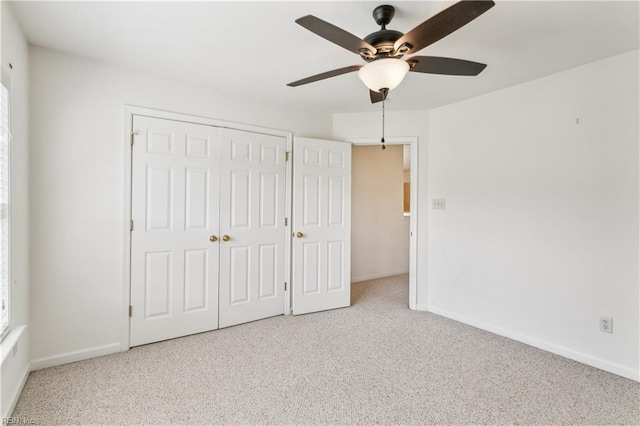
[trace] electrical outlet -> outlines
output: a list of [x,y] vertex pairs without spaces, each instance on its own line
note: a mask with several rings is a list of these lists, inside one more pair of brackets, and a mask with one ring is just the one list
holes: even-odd
[[432,199],[432,209],[440,209],[444,210],[446,207],[446,200],[444,199]]
[[613,333],[613,319],[610,317],[603,317],[601,316],[599,320],[599,327],[600,331],[608,333]]

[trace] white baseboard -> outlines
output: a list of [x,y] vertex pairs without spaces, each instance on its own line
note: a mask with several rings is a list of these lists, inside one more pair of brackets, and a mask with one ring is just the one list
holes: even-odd
[[423,310],[478,328],[512,339],[529,345],[585,364],[635,381],[640,381],[640,371],[636,370],[614,363],[549,342],[541,340],[509,330],[490,324],[486,323],[431,305],[423,305],[421,304],[417,306],[418,310]]
[[357,277],[352,277],[351,280],[352,283],[356,283],[375,279],[384,278],[392,276],[404,274],[408,274],[410,270],[405,270],[397,271],[393,272],[389,272],[374,274],[365,275]]
[[20,381],[19,386],[15,390],[14,394],[12,396],[11,401],[5,412],[2,413],[2,419],[6,419],[10,418],[14,410],[20,396],[23,390],[29,375],[31,371],[31,365],[27,364],[26,368]]
[[111,344],[77,351],[69,352],[55,356],[37,359],[31,362],[31,371],[42,369],[79,361],[120,352],[121,352],[121,345],[119,342]]

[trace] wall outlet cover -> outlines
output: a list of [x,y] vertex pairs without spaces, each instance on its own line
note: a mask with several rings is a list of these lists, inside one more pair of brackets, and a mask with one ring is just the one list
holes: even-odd
[[611,317],[607,317],[601,316],[599,320],[599,327],[600,331],[608,333],[613,333],[613,320]]

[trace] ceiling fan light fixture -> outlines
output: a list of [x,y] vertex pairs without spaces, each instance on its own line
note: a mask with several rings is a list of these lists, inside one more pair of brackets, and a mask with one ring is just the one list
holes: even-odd
[[361,68],[358,72],[358,76],[369,89],[375,92],[379,92],[383,89],[394,90],[403,80],[410,68],[409,64],[403,60],[390,58],[376,60],[368,63]]

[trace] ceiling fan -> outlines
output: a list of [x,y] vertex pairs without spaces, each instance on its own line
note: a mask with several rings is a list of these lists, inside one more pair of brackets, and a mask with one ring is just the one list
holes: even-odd
[[383,101],[390,90],[398,86],[408,71],[422,73],[467,76],[475,76],[484,70],[487,64],[452,58],[429,56],[412,56],[405,60],[399,59],[406,55],[413,54],[443,38],[467,24],[494,6],[494,1],[474,0],[462,0],[425,21],[405,34],[385,27],[391,22],[395,12],[394,6],[382,5],[375,8],[373,12],[374,21],[382,28],[362,39],[338,27],[311,15],[299,18],[295,22],[318,35],[358,55],[367,63],[363,65],[353,65],[325,72],[292,82],[286,85],[294,87],[357,71],[359,77],[370,90],[371,103]]

